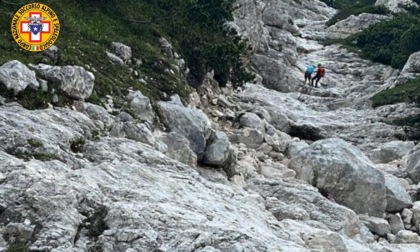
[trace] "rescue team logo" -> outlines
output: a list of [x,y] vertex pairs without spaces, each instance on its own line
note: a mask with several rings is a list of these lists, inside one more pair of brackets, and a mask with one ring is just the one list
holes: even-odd
[[29,51],[38,52],[44,51],[53,45],[58,38],[60,27],[59,19],[54,11],[46,5],[38,3],[30,3],[20,8],[15,14],[12,20],[11,28],[13,37],[17,44],[24,49]]

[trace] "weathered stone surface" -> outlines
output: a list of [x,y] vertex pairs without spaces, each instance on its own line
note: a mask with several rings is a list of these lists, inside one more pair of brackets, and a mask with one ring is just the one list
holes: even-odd
[[242,143],[246,145],[247,147],[252,148],[257,148],[262,144],[264,140],[264,136],[263,133],[258,130],[249,128],[245,128],[243,129],[234,131],[234,132],[228,134],[229,140],[233,143]]
[[24,90],[28,86],[36,89],[39,87],[39,83],[36,78],[34,70],[33,72],[23,64],[17,60],[13,60],[3,64],[0,68],[0,82],[9,90],[13,90],[15,95]]
[[206,146],[207,141],[210,135],[210,127],[209,120],[205,114],[202,111],[195,108],[187,108],[183,106],[180,102],[175,100],[176,101],[166,102],[159,102],[158,105],[161,111],[161,119],[170,130],[178,133],[182,135],[188,139],[190,143],[191,148],[196,154],[199,161],[203,158]]
[[389,212],[399,212],[405,208],[411,207],[412,205],[412,201],[410,196],[407,192],[401,185],[398,178],[392,175],[391,175],[386,174],[385,177],[386,196],[387,204],[386,211]]
[[373,162],[378,163],[388,163],[392,161],[400,159],[407,155],[415,146],[413,142],[409,141],[406,142],[402,141],[392,141],[382,145],[378,148],[373,150],[369,155],[369,157]]
[[396,238],[394,241],[396,243],[413,243],[420,244],[420,239],[418,235],[418,234],[408,230],[402,230],[397,233]]
[[218,131],[213,135],[213,137],[209,139],[209,144],[206,148],[204,157],[203,162],[205,164],[219,166],[230,165],[225,163],[228,159],[230,152],[230,144],[229,140],[227,136],[224,132]]
[[356,16],[352,15],[345,19],[340,21],[333,25],[327,28],[328,33],[330,38],[339,39],[343,39],[349,36],[357,33],[376,23],[391,19],[389,17],[384,15],[380,15],[368,13],[363,13]]
[[388,219],[389,226],[390,224],[392,234],[396,234],[395,235],[401,230],[404,230],[404,224],[400,215],[397,213],[398,214],[388,216],[387,221]]
[[405,225],[406,224],[410,224],[412,220],[413,214],[413,212],[409,209],[406,208],[402,211],[401,216],[403,217]]
[[420,181],[420,144],[418,144],[414,149],[410,151],[407,161],[407,171],[409,176],[413,181],[415,183],[419,183]]
[[113,123],[113,119],[111,115],[106,111],[106,109],[100,106],[93,104],[89,103],[85,103],[83,112],[94,122],[96,126],[102,130],[108,130],[112,124]]
[[106,54],[108,58],[111,62],[116,64],[123,65],[124,63],[124,61],[116,55],[112,53],[108,52],[106,52]]
[[155,118],[155,114],[151,105],[150,99],[142,94],[140,91],[130,91],[126,98],[126,99],[129,104],[129,108],[133,113],[134,117],[143,121],[143,122],[147,122],[150,125],[154,124],[153,123]]
[[[413,207],[411,210],[412,212],[412,222],[415,226],[416,228],[420,228],[420,201],[416,201],[418,202],[414,202]],[[409,215],[408,216],[409,218]]]
[[119,42],[112,42],[111,45],[111,47],[113,51],[117,56],[123,60],[130,60],[132,56],[132,48]]
[[247,127],[255,129],[260,129],[258,130],[264,129],[263,121],[259,118],[256,114],[247,112],[248,113],[246,113],[240,117],[240,125],[243,127]]
[[269,211],[272,212],[277,219],[281,220],[290,218],[296,220],[312,220],[324,224],[329,230],[341,233],[350,237],[359,234],[359,224],[357,216],[352,210],[334,203],[324,197],[313,187],[308,185],[286,182],[279,180],[251,179],[252,187],[266,199],[266,206]]
[[333,194],[335,201],[352,209],[361,214],[367,213],[373,216],[382,216],[386,207],[386,192],[384,175],[379,170],[375,169],[373,164],[360,150],[340,139],[333,138],[315,142],[309,146],[300,150],[297,155],[292,156],[290,167],[297,172],[297,178],[302,179],[322,190]]
[[192,167],[196,167],[197,163],[197,155],[191,150],[189,142],[187,138],[180,134],[175,132],[170,132],[159,137],[159,139],[167,145],[167,148],[165,154],[170,157]]
[[391,228],[388,222],[385,220],[381,218],[367,216],[365,215],[360,215],[360,218],[363,223],[368,227],[371,232],[380,236],[384,236],[389,233],[391,233]]
[[41,77],[59,86],[60,89],[69,96],[76,99],[85,99],[91,95],[94,87],[95,76],[91,72],[87,71],[81,66],[52,66],[44,64],[40,64],[36,65],[29,65],[38,72]]

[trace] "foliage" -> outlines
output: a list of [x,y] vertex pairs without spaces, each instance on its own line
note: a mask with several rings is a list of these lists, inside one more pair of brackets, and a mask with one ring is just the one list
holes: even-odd
[[[420,78],[409,81],[408,82],[391,89],[385,90],[379,93],[372,97],[372,103],[373,107],[403,102],[408,103],[414,103],[418,106],[420,106]],[[405,118],[400,119],[391,121],[389,122],[401,126],[405,126],[406,133],[410,140],[420,140],[420,114],[416,115],[411,115]]]
[[389,104],[393,104],[402,102],[409,103],[415,103],[420,106],[420,78],[413,80],[409,81],[406,83],[399,85],[394,88],[385,90],[379,93],[372,97],[373,107],[376,107]]
[[17,244],[13,244],[9,246],[5,252],[29,252],[29,250],[27,246],[25,244],[21,243],[15,243]]
[[[95,73],[95,89],[88,101],[96,103],[105,102],[105,95],[112,95],[116,106],[122,106],[123,102],[122,98],[130,88],[139,90],[153,99],[163,99],[165,93],[170,95],[177,92],[182,98],[192,90],[187,84],[183,70],[178,71],[174,60],[166,55],[159,43],[159,36],[165,36],[185,60],[190,70],[189,79],[192,84],[200,81],[207,70],[214,70],[216,76],[222,85],[228,80],[240,85],[251,77],[244,70],[240,57],[245,48],[245,42],[241,41],[236,33],[224,25],[226,21],[232,20],[233,0],[217,0],[213,1],[195,0],[66,0],[59,1],[45,0],[41,2],[50,6],[59,15],[61,27],[59,37],[56,44],[59,49],[59,56],[57,62],[52,62],[41,53],[33,53],[22,50],[13,40],[10,31],[10,23],[14,14],[21,5],[12,5],[1,2],[0,31],[4,42],[0,44],[0,65],[14,58],[26,64],[48,63],[58,65],[80,65]],[[140,64],[130,63],[126,66],[110,64],[105,52],[110,50],[110,44],[114,41],[120,42],[132,47],[133,58],[139,59]],[[27,108],[45,107],[51,102],[52,94],[35,91],[27,91],[31,98],[19,97],[19,102],[23,99]],[[60,105],[71,102],[60,95]],[[146,84],[138,79],[146,80]],[[169,75],[170,70],[175,73]]]
[[391,20],[375,24],[356,35],[351,37],[347,40],[347,44],[351,45],[352,41],[356,41],[355,46],[361,49],[361,56],[381,63],[390,65],[396,68],[402,68],[411,54],[420,50],[420,16],[407,13],[403,14],[399,14]]
[[330,26],[336,23],[341,20],[345,19],[351,15],[358,15],[362,13],[384,14],[388,14],[389,10],[385,7],[381,6],[374,6],[376,0],[360,0],[356,1],[352,0],[320,0],[332,7],[338,9],[338,13],[328,21],[326,25]]

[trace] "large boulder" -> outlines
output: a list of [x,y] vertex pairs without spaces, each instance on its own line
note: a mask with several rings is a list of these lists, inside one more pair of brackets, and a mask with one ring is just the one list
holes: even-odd
[[290,92],[297,91],[300,87],[296,84],[301,82],[296,77],[296,75],[289,73],[291,68],[291,63],[284,58],[279,55],[276,57],[274,56],[270,57],[266,55],[258,54],[254,54],[251,59],[253,64],[263,78],[263,85],[268,88],[283,92]]
[[33,88],[39,88],[39,83],[36,78],[34,70],[33,72],[25,65],[20,62],[16,60],[11,61],[7,62],[0,67],[0,82],[9,90],[13,90],[15,95],[20,92],[24,90],[28,85]]
[[204,156],[206,146],[208,138],[210,137],[211,131],[209,120],[205,114],[202,111],[195,108],[190,108],[184,107],[177,97],[173,97],[172,101],[166,102],[159,102],[158,105],[161,113],[160,114],[162,121],[171,131],[176,132],[182,135],[188,139],[190,143],[191,148],[196,154],[199,162]]
[[420,144],[418,144],[414,149],[410,151],[407,161],[407,171],[409,176],[413,181],[416,184],[420,182]]
[[389,212],[398,212],[404,209],[405,208],[411,207],[413,203],[410,196],[407,192],[401,185],[398,178],[392,175],[391,175],[386,174],[385,177],[386,194],[387,204],[386,211]]
[[334,199],[339,203],[352,209],[361,214],[367,213],[372,216],[376,216],[381,217],[386,208],[386,196],[385,179],[383,173],[375,168],[372,162],[356,147],[340,139],[332,138],[315,142],[309,146],[298,151],[297,155],[293,155],[289,166],[297,172],[297,178],[304,180],[325,192],[333,195]]
[[218,131],[217,131],[209,141],[210,144],[207,147],[205,151],[205,155],[203,161],[204,164],[217,166],[221,166],[225,165],[228,159],[230,151],[229,150],[230,144],[229,140],[227,136],[224,132]]
[[39,73],[41,77],[53,83],[58,85],[61,90],[70,97],[75,99],[79,99],[83,100],[91,95],[94,87],[95,76],[91,72],[87,71],[81,66],[52,66],[44,64],[39,64],[37,65],[30,65],[30,67],[34,69]]

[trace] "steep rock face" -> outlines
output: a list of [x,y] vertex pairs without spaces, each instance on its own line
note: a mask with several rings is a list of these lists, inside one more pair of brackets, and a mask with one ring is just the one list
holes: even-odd
[[298,156],[292,157],[290,166],[297,172],[297,178],[304,180],[327,193],[331,193],[337,202],[352,209],[361,214],[368,213],[369,215],[381,217],[386,208],[386,198],[385,179],[383,174],[379,170],[375,169],[373,163],[358,149],[340,139],[326,139],[314,143],[298,152]]
[[297,91],[299,82],[298,75],[300,70],[295,68],[295,64],[299,56],[297,43],[295,35],[302,35],[302,31],[298,26],[307,20],[325,20],[334,15],[335,10],[318,1],[312,1],[304,0],[299,2],[290,0],[284,1],[256,1],[242,0],[237,2],[238,7],[234,14],[235,18],[234,27],[236,27],[240,34],[249,39],[251,45],[250,52],[258,52],[251,59],[251,63],[263,78],[263,82],[267,87],[284,92]]

